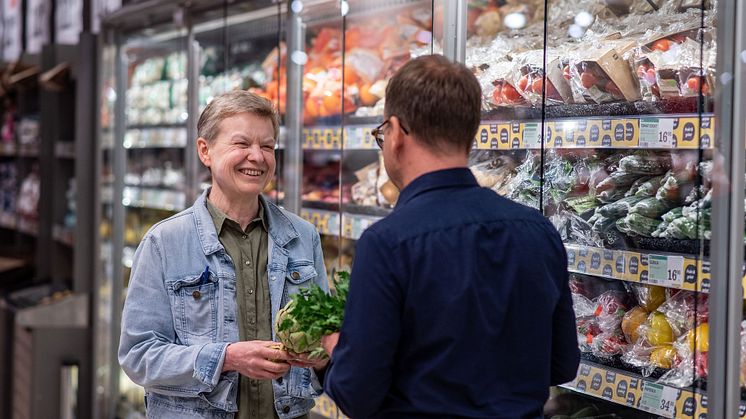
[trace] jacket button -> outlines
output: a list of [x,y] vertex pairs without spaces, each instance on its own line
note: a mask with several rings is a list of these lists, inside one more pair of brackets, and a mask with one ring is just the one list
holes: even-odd
[[294,280],[298,280],[300,278],[300,274],[296,271],[292,272],[291,276]]
[[290,407],[288,406],[284,406],[283,409],[283,413],[288,414],[290,410]]
[[198,299],[201,298],[201,294],[200,291],[195,290],[192,294],[192,295],[194,299]]

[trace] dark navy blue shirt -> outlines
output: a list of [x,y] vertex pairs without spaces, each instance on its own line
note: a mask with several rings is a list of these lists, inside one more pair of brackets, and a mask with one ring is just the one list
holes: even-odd
[[539,212],[512,202],[479,185],[467,168],[432,172],[419,177],[403,190],[393,213],[364,232],[357,244],[349,296],[340,337],[325,377],[325,391],[351,418],[540,418],[550,386],[573,380],[580,360],[568,280],[566,253],[557,231]]

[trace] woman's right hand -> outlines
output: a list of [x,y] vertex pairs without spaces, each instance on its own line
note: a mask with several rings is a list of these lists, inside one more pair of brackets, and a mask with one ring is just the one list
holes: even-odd
[[267,380],[280,378],[288,372],[291,365],[287,362],[291,359],[289,354],[285,351],[272,348],[278,342],[266,341],[244,341],[229,344],[226,349],[225,358],[222,371],[236,371],[243,375],[253,379],[260,379]]

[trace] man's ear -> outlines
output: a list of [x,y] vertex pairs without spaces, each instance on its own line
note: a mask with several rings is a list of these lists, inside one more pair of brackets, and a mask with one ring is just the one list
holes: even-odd
[[199,137],[196,144],[197,148],[197,152],[199,157],[201,161],[208,169],[211,165],[211,159],[209,155],[210,151],[209,143],[205,138]]
[[386,135],[385,140],[386,142],[390,142],[392,151],[398,154],[404,144],[404,140],[405,134],[401,127],[399,119],[395,116],[391,116],[389,119],[389,125],[390,123],[389,131]]

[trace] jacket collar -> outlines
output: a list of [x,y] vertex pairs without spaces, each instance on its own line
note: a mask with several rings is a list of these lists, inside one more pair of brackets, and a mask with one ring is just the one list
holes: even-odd
[[425,192],[435,189],[454,187],[468,187],[479,186],[475,178],[472,173],[467,167],[462,168],[458,168],[439,170],[427,173],[420,176],[414,180],[402,190],[399,197],[395,209],[405,205],[415,197]]
[[[208,188],[198,197],[193,206],[193,213],[197,227],[197,231],[203,250],[206,255],[212,254],[224,248],[219,240],[215,226],[206,204],[207,197],[211,188]],[[260,195],[259,199],[265,210],[265,217],[269,228],[268,233],[273,242],[279,246],[284,247],[294,239],[299,237],[299,233],[293,225],[289,218],[283,213],[281,209],[271,202],[267,201],[264,196]]]

